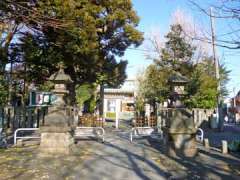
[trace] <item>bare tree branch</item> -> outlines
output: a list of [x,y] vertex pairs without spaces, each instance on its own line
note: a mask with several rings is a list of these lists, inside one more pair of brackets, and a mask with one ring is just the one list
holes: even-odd
[[[237,25],[235,24],[239,24],[240,20],[240,9],[239,5],[240,5],[238,0],[222,0],[218,5],[214,4],[210,6],[215,8],[215,15],[210,15],[210,12],[205,8],[199,5],[196,1],[197,0],[187,0],[191,3],[190,4],[196,7],[202,12],[209,17],[211,16],[215,18],[219,18],[219,19],[231,21],[232,22],[228,24],[228,29],[229,27],[230,31],[219,35],[216,35],[216,44],[217,46],[229,49],[240,49],[240,45],[239,36],[240,28],[232,27],[232,24]],[[200,41],[204,41],[210,43],[211,43],[211,38],[210,40],[209,35],[204,35],[204,39],[203,37],[192,37],[195,39]],[[220,39],[223,38],[225,39]]]

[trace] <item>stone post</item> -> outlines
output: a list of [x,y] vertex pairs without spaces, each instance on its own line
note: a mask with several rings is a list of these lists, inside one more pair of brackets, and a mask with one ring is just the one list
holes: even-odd
[[116,115],[115,124],[115,128],[118,129],[119,127],[119,113],[120,112],[116,111]]
[[210,149],[209,140],[206,138],[205,137],[203,143],[205,148],[208,149]]
[[226,140],[222,140],[222,152],[223,154],[227,154],[228,152],[228,144]]
[[115,110],[116,114],[116,119],[115,126],[117,130],[119,127],[119,115],[121,111],[121,101],[122,100],[118,99],[116,101],[116,112]]

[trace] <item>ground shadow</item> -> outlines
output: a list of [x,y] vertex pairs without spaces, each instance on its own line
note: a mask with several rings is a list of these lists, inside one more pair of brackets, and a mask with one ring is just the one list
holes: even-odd
[[[159,153],[165,154],[167,157],[176,162],[185,168],[186,168],[185,173],[186,171],[184,178],[187,179],[208,179],[208,176],[211,176],[215,178],[217,177],[220,179],[235,179],[239,178],[237,172],[231,167],[235,166],[235,170],[236,169],[240,170],[239,166],[240,164],[240,160],[237,160],[228,156],[221,155],[219,152],[215,152],[211,150],[208,151],[203,148],[198,150],[199,151],[198,155],[192,158],[187,158],[180,155],[181,156],[170,156],[170,155],[166,153],[166,149],[164,148],[163,143],[156,143],[152,138],[148,138],[149,145],[159,151]],[[224,164],[219,163],[224,161]]]
[[[165,171],[160,168],[153,162],[146,157],[145,156],[141,156],[129,150],[124,148],[117,145],[111,144],[112,143],[108,143],[105,145],[114,149],[116,149],[127,156],[129,161],[131,164],[131,168],[135,173],[136,175],[142,179],[147,179],[145,180],[151,179],[146,175],[145,175],[140,166],[138,162],[139,161],[143,162],[144,163],[157,173],[160,177],[169,177],[170,175],[169,173]],[[144,147],[143,148],[144,150]]]

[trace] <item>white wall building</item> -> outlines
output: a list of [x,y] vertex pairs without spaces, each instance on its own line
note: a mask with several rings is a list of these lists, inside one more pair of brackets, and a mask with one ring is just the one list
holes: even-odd
[[106,118],[111,118],[111,116],[115,116],[114,117],[118,116],[119,119],[124,119],[134,115],[135,100],[137,88],[137,84],[136,80],[131,80],[129,79],[125,81],[125,83],[119,88],[105,88],[104,91],[104,113]]

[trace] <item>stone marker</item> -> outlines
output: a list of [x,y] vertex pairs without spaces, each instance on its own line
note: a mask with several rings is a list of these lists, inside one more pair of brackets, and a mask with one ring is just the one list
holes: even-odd
[[206,138],[205,137],[203,143],[205,148],[208,149],[210,149],[209,140]]
[[228,145],[226,140],[222,140],[222,152],[223,154],[227,154],[228,152]]

